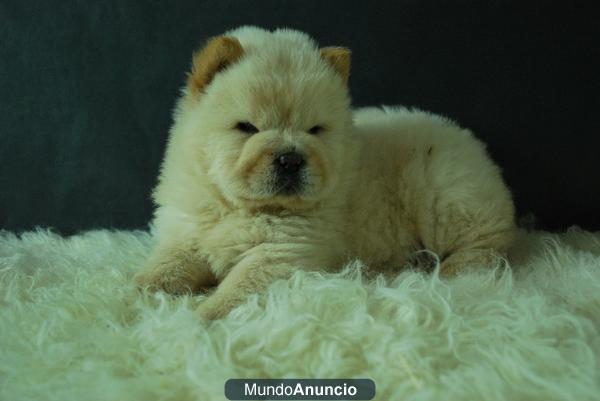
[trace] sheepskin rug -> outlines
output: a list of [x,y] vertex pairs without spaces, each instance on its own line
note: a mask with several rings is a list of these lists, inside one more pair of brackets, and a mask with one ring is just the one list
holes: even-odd
[[365,267],[357,262],[338,274],[297,273],[291,280],[275,282],[264,297],[254,296],[224,319],[210,323],[196,319],[192,310],[203,298],[140,293],[131,283],[132,274],[143,262],[153,242],[148,232],[94,230],[68,239],[44,230],[17,235],[0,231],[0,401],[34,400],[224,400],[224,381],[229,378],[372,378],[377,386],[376,400],[599,400],[600,392],[600,235],[573,229],[565,233],[522,232],[512,254],[512,267],[474,270],[449,280],[415,271],[405,271],[392,278],[365,279]]

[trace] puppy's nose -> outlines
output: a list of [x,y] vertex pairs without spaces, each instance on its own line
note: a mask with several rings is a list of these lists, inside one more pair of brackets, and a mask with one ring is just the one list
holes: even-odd
[[295,152],[288,152],[277,157],[276,161],[279,167],[284,171],[290,173],[297,173],[304,164],[304,158],[299,154]]

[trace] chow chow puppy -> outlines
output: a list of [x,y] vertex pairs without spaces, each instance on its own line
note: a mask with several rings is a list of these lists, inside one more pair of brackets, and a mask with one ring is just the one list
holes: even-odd
[[273,281],[289,277],[296,269],[336,269],[353,259],[361,259],[372,270],[407,267],[418,250],[428,250],[439,256],[441,274],[453,274],[467,267],[492,265],[510,243],[514,233],[512,197],[482,144],[470,132],[441,117],[397,107],[351,110],[347,84],[350,67],[350,51],[340,47],[319,47],[304,33],[286,29],[268,31],[253,27],[242,27],[210,40],[194,57],[187,84],[174,112],[174,122],[154,198],[157,205],[154,223],[158,242],[145,268],[135,278],[141,287],[178,294],[217,287],[199,306],[198,315],[210,319],[221,318],[250,294],[264,290]]

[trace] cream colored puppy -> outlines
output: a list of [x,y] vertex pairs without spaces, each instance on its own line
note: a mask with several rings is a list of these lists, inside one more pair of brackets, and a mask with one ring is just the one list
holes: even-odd
[[283,29],[272,32],[246,26],[209,41],[204,49],[194,56],[192,72],[174,113],[174,122],[154,199],[158,206],[154,222],[159,241],[145,269],[136,276],[138,285],[175,294],[194,292],[219,285],[199,307],[198,313],[209,320],[223,316],[252,293],[264,290],[272,281],[289,277],[296,269],[334,269],[355,258],[363,260],[372,269],[406,267],[417,250],[428,249],[440,256],[442,273],[450,274],[470,266],[490,265],[507,248],[513,236],[513,204],[498,169],[489,158],[483,145],[468,131],[443,118],[422,112],[396,108],[351,110],[347,86],[351,53],[345,48],[318,48],[314,41],[301,32]]

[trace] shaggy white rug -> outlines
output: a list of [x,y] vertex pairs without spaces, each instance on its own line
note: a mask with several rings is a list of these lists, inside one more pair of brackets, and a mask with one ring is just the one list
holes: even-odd
[[6,232],[0,234],[0,401],[36,400],[223,400],[223,385],[227,378],[372,378],[377,386],[376,400],[599,400],[600,390],[600,235],[573,230],[564,234],[522,233],[513,253],[513,269],[477,270],[448,281],[417,272],[402,272],[394,280],[366,282],[358,264],[337,275],[298,273],[292,279],[275,283],[264,298],[254,297],[223,320],[208,324],[195,319],[192,310],[198,298],[140,294],[131,283],[131,276],[147,255],[152,240],[147,232],[94,231],[66,239],[46,231],[26,233],[19,237]]

